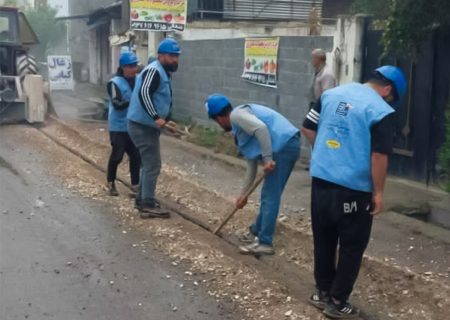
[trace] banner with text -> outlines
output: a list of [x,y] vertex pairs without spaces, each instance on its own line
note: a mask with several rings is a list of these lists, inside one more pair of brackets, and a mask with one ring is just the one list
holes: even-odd
[[185,29],[187,12],[187,4],[188,0],[130,0],[130,13],[131,29],[138,30],[167,31],[175,30],[178,31],[182,31]]
[[245,43],[245,50],[244,71],[242,77],[243,78],[255,84],[277,88],[277,71],[279,39],[278,37],[270,37],[268,38],[246,38]]
[[73,73],[73,68],[71,58],[71,56],[62,56],[52,55],[48,56],[47,63],[48,61],[49,78],[50,90],[74,90]]

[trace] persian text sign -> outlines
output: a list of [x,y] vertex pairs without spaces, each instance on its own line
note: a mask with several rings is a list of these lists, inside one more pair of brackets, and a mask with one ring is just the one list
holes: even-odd
[[256,84],[272,87],[277,87],[277,64],[279,41],[279,37],[271,37],[269,38],[246,38],[245,43],[245,50],[244,71],[242,77],[247,80]]
[[130,0],[130,13],[131,29],[138,30],[169,31],[173,30],[182,31],[184,30],[186,24],[187,8],[187,0]]
[[73,90],[74,86],[73,77],[73,69],[72,65],[71,56],[60,56],[52,55],[47,58],[49,73],[49,82],[51,90]]

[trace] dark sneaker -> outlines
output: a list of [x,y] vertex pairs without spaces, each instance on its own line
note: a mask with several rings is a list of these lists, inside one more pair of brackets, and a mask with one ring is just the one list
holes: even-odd
[[334,299],[330,299],[325,308],[323,312],[326,316],[332,319],[351,319],[359,317],[360,311],[360,310],[353,306],[348,302],[337,304],[332,300]]
[[309,299],[309,303],[320,310],[324,310],[325,309],[328,302],[329,302],[330,298],[327,292],[316,290],[316,292],[311,295]]
[[250,244],[254,243],[257,239],[257,238],[254,234],[249,231],[249,232],[244,234],[239,237],[239,241],[245,244]]
[[254,242],[254,243],[242,246],[239,247],[239,251],[241,254],[248,255],[254,255],[258,256],[263,255],[273,255],[275,252],[272,246],[263,244],[261,244],[257,241]]
[[139,192],[139,185],[134,185],[131,187],[131,191],[129,195],[131,197],[129,198],[134,198],[136,199]]
[[119,194],[116,187],[115,182],[108,182],[107,186],[108,190],[108,194],[111,196],[119,196]]
[[137,197],[135,200],[134,208],[139,210],[142,205],[141,206],[141,202]]
[[170,218],[170,215],[168,210],[161,208],[160,204],[157,202],[154,203],[154,205],[143,205],[138,202],[137,202],[135,206],[140,212],[140,217],[143,219],[162,218],[166,218],[164,219]]

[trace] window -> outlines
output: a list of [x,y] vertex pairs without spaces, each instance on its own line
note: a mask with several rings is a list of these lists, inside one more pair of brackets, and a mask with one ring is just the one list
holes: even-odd
[[0,16],[0,42],[10,42],[11,40],[11,34],[9,30],[9,21],[8,17],[4,17]]
[[15,43],[17,42],[17,26],[14,12],[0,12],[0,42]]

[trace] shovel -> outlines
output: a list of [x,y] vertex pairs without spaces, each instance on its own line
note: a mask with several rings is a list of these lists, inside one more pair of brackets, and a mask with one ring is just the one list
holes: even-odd
[[[239,209],[236,205],[235,207],[225,218],[216,229],[213,234],[217,235],[220,231],[236,213]],[[246,192],[243,196],[247,199],[256,189],[262,182],[265,178],[267,174],[262,174],[254,183],[252,187],[246,191]]]
[[187,129],[186,127],[185,130],[182,130],[178,128],[176,123],[172,121],[169,121],[166,125],[165,127],[170,133],[175,134],[181,136],[191,136],[191,135]]

